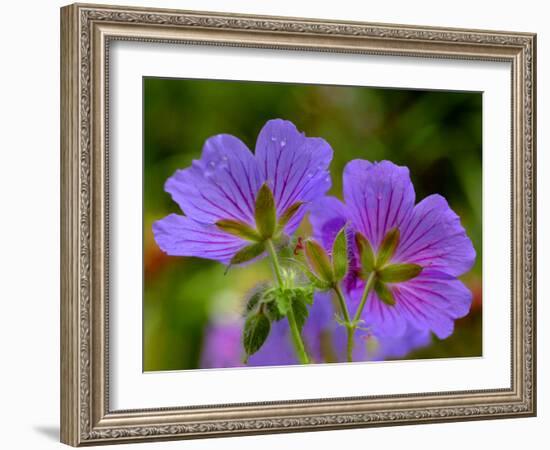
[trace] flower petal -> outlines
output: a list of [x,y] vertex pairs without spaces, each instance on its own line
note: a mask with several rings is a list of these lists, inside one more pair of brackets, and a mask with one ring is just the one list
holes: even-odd
[[408,168],[399,166],[387,161],[373,163],[363,160],[353,160],[348,163],[344,170],[344,198],[349,210],[350,217],[359,231],[367,237],[374,249],[377,248],[388,231],[400,225],[412,212],[414,206],[415,194],[410,178]]
[[[395,306],[391,306],[383,302],[373,290],[369,295],[362,314],[362,318],[367,326],[373,329],[373,332],[378,336],[399,338],[403,336],[407,328],[407,323],[404,317]],[[362,294],[361,290],[354,291],[356,302],[358,297]],[[395,292],[389,285],[388,288]]]
[[333,351],[334,344],[330,341],[332,331],[339,327],[334,320],[335,310],[331,292],[326,291],[324,292],[316,292],[314,295],[314,301],[309,310],[309,316],[305,323],[302,334],[307,351],[314,362],[328,362],[330,359],[330,355]]
[[[418,330],[408,325],[401,336],[382,335],[373,329],[368,331],[358,330],[354,333],[353,362],[364,361],[379,361],[396,358],[403,358],[416,349],[427,346],[431,343],[431,334],[429,330]],[[333,350],[337,357],[338,361],[343,362],[347,361],[347,330],[342,325],[334,328],[332,335]]]
[[418,277],[403,283],[394,286],[394,295],[396,299],[396,311],[405,318],[414,327],[418,329],[427,329],[433,331],[439,338],[443,339],[451,335],[454,329],[454,320],[463,317],[469,312],[472,300],[472,293],[461,281],[447,274],[427,268]]
[[261,185],[260,173],[254,156],[242,141],[233,136],[225,134],[220,134],[210,138],[205,142],[200,160],[194,160],[192,166],[186,169],[177,171],[165,184],[165,189],[179,205],[186,215],[194,220],[205,223],[213,223],[222,219],[233,219],[254,225],[254,205],[256,193]]
[[360,266],[358,258],[358,252],[355,240],[355,229],[353,225],[349,220],[349,210],[341,201],[334,197],[324,197],[319,200],[312,203],[310,210],[309,220],[312,226],[314,238],[319,241],[328,252],[332,251],[332,246],[337,233],[346,225],[346,231],[348,250],[348,272],[343,281],[344,290],[348,292],[356,288],[358,283],[361,281],[359,277]]
[[[324,195],[331,186],[331,181],[328,167],[332,158],[332,149],[326,141],[320,138],[309,138],[299,132],[291,122],[278,119],[267,121],[259,134],[256,145],[256,157],[262,177],[272,189],[275,198],[278,217],[290,206],[298,201],[310,202]],[[302,219],[307,208],[302,207],[285,227],[285,231],[290,234],[294,231]]]
[[238,237],[221,231],[214,225],[198,223],[184,216],[171,214],[155,222],[153,226],[153,231],[156,242],[163,251],[169,255],[178,256],[191,256],[215,260],[227,264],[235,254],[250,243]]
[[[427,346],[431,343],[431,334],[429,330],[418,330],[408,325],[402,336],[398,337],[377,335],[372,332],[356,332],[354,338],[353,361],[380,361],[390,359],[400,359],[405,357],[411,352],[416,349]],[[344,344],[345,340],[340,336],[340,346],[344,349],[340,352],[345,355]],[[345,330],[343,329],[338,333],[345,336]],[[345,359],[340,360],[345,361]]]
[[241,319],[234,319],[227,321],[210,323],[205,331],[205,336],[201,353],[200,367],[205,369],[208,368],[222,368],[239,367],[243,366],[242,360],[243,354],[243,349],[241,340],[243,324]]
[[445,272],[451,275],[458,276],[470,270],[475,261],[476,253],[470,240],[461,224],[460,219],[449,206],[446,200],[441,195],[431,195],[416,205],[410,218],[401,227],[401,237],[399,245],[394,256],[394,261],[398,261],[416,264]]
[[348,218],[348,212],[346,206],[338,199],[334,197],[324,197],[311,204],[309,219],[313,229],[313,235],[316,240],[322,243],[325,249],[330,250],[337,234],[347,222]]

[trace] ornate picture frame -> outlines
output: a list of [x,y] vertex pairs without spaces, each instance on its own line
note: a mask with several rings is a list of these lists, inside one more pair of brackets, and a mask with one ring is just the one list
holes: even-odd
[[[73,446],[157,440],[305,431],[391,425],[534,416],[536,412],[536,129],[535,104],[536,70],[536,35],[527,33],[456,29],[258,16],[75,4],[61,8],[61,441]],[[510,387],[472,391],[432,392],[377,396],[283,401],[133,410],[112,410],[109,405],[109,195],[109,86],[108,71],[110,43],[121,40],[193,45],[197,43],[215,46],[414,57],[474,61],[503,61],[511,64],[511,199],[512,285]]]

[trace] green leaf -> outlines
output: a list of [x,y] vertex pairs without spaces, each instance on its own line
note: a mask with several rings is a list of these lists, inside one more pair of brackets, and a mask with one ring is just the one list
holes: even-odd
[[301,331],[309,314],[309,311],[307,307],[306,302],[298,300],[295,298],[291,305],[293,310],[297,326],[300,332]]
[[272,322],[281,320],[281,319],[286,316],[280,312],[279,305],[275,301],[271,301],[263,303],[264,311],[264,312],[270,321]]
[[230,265],[240,264],[251,260],[258,256],[265,251],[265,245],[262,241],[261,243],[255,243],[245,247],[235,254],[231,260]]
[[296,213],[298,209],[305,203],[300,201],[293,204],[286,209],[282,214],[277,225],[277,230],[282,230],[292,218]]
[[257,231],[248,225],[244,223],[234,220],[224,220],[217,221],[215,225],[223,231],[236,236],[255,242],[261,241],[261,237]]
[[314,290],[313,288],[308,286],[304,286],[304,287],[295,288],[294,291],[294,301],[298,301],[309,305],[312,305],[314,300]]
[[399,243],[400,237],[400,233],[398,228],[394,228],[388,232],[380,245],[376,260],[376,267],[381,268],[392,258],[397,247]]
[[266,340],[269,334],[271,326],[269,319],[262,313],[250,315],[245,322],[243,333],[243,344],[247,357],[257,352],[262,346]]
[[384,283],[379,280],[378,279],[375,283],[374,289],[380,300],[389,306],[395,306],[395,299],[391,291]]
[[274,288],[264,284],[264,285],[253,293],[247,302],[246,309],[246,315],[261,312],[265,314],[271,322],[278,321],[284,317],[280,312],[276,300],[276,293],[279,288]]
[[330,260],[322,246],[315,241],[311,240],[307,240],[305,243],[305,253],[310,267],[313,271],[323,282],[332,283],[334,280],[334,276]]
[[276,228],[276,210],[274,197],[272,192],[265,182],[259,190],[256,198],[255,213],[256,226],[260,234],[264,239],[268,239],[272,237]]
[[256,310],[256,309],[260,303],[265,293],[266,289],[263,287],[259,289],[255,291],[254,291],[247,301],[246,304],[245,311],[245,315],[247,315],[251,313]]
[[279,312],[282,316],[286,316],[291,306],[292,298],[292,294],[290,290],[281,288],[274,289],[274,295],[275,303]]
[[258,285],[250,295],[246,303],[245,312],[245,316],[255,313],[264,312],[271,321],[277,321],[282,318],[275,303],[275,298],[273,294],[274,288],[264,283]]
[[362,233],[356,232],[355,237],[356,243],[360,257],[361,265],[361,274],[362,278],[367,279],[370,272],[374,271],[375,259],[374,253],[370,244],[366,237]]
[[381,270],[378,274],[380,280],[386,282],[404,282],[414,278],[419,275],[422,271],[422,267],[416,264],[407,264],[392,264],[387,266]]
[[344,278],[348,270],[348,254],[346,233],[344,226],[337,235],[334,241],[332,249],[332,262],[335,281],[338,282]]

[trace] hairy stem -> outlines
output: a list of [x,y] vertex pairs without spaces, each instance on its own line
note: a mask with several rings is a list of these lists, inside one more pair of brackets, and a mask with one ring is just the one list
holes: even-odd
[[372,272],[368,278],[358,307],[354,317],[352,321],[349,321],[349,315],[348,313],[347,325],[347,357],[349,362],[353,361],[352,360],[354,342],[353,338],[356,330],[363,310],[367,300],[369,294],[374,286],[376,279],[375,272]]
[[[305,364],[311,363],[307,354],[296,320],[292,304],[288,310],[287,319],[290,327],[292,339],[297,356],[300,363]],[[271,260],[272,265],[279,287],[284,288],[283,278],[282,276],[281,269],[273,242],[269,238],[266,242],[266,246]]]
[[305,364],[309,364],[310,362],[309,358],[305,349],[301,335],[297,325],[296,319],[294,313],[292,306],[291,305],[288,312],[287,317],[290,327],[292,338],[297,355],[300,363]]
[[273,242],[269,238],[266,243],[267,250],[269,254],[274,272],[278,283],[280,287],[283,287],[283,280],[282,276],[281,269],[276,252]]
[[343,315],[347,332],[347,361],[352,363],[353,353],[353,341],[354,329],[352,324],[347,306],[342,292],[340,287],[337,283],[332,287],[336,293],[340,308],[341,312]]
[[367,280],[360,302],[353,320],[354,325],[359,321],[367,299],[370,292],[374,286],[376,279],[376,275],[374,271],[370,273],[370,274]]

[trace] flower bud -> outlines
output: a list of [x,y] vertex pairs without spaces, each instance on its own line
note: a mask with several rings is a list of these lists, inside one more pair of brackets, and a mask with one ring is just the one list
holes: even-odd
[[329,257],[321,245],[315,241],[311,240],[307,240],[305,243],[305,252],[308,263],[313,272],[323,281],[328,283],[332,283],[334,279],[333,271],[330,259]]

